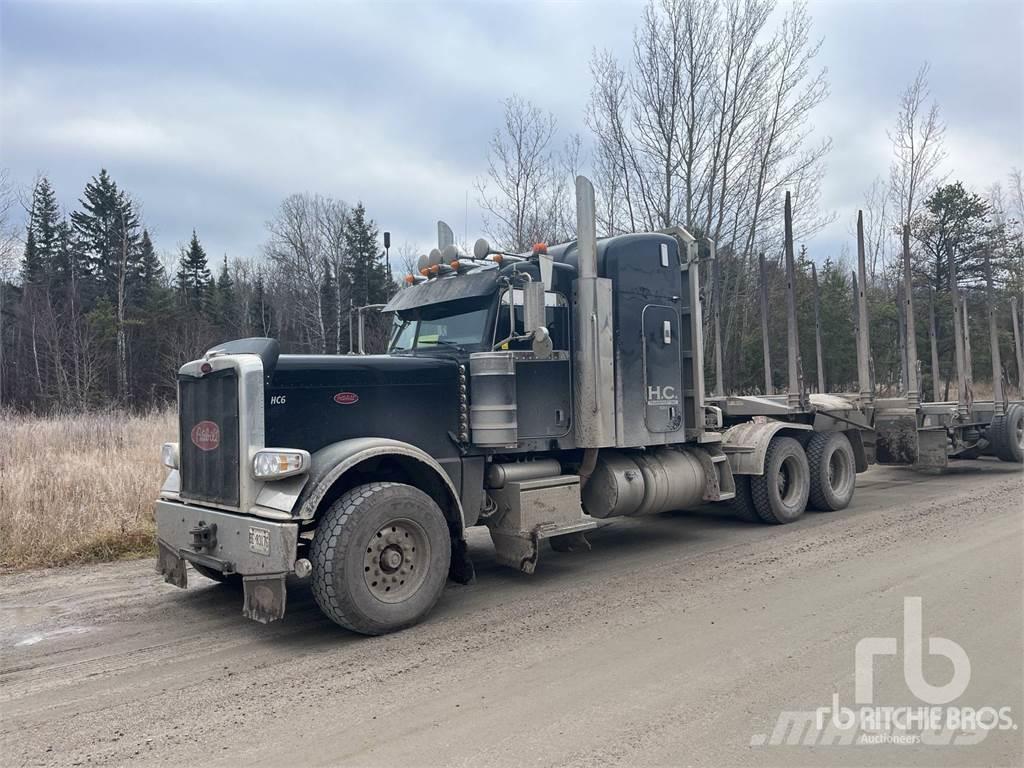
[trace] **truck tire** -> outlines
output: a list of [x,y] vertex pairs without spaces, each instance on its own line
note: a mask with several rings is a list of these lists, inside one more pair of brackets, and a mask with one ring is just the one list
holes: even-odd
[[747,475],[734,475],[735,487],[735,496],[729,503],[733,515],[740,520],[751,523],[761,523],[762,521],[755,508],[751,493],[751,478]]
[[856,479],[856,464],[852,446],[847,436],[841,432],[816,433],[811,436],[807,444],[806,449],[810,475],[809,496],[809,508],[821,511],[836,511],[846,508],[853,498]]
[[771,524],[786,524],[797,520],[806,510],[809,493],[810,475],[807,457],[800,443],[792,437],[777,435],[771,439],[766,455],[763,474],[750,477],[751,494],[755,509],[763,522]]
[[991,444],[993,454],[1002,461],[1013,463],[1022,463],[1024,459],[1024,406],[1017,404],[1012,404],[1005,414],[1001,414],[994,417],[987,431],[987,438]]
[[360,634],[379,635],[405,628],[422,620],[435,604],[445,587],[451,556],[451,540],[447,523],[439,507],[426,493],[409,485],[391,482],[373,482],[348,490],[332,504],[319,523],[311,546],[312,592],[322,612],[341,626]]

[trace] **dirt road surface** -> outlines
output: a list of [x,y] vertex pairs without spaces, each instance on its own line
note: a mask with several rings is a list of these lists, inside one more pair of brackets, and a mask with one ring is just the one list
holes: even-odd
[[[486,534],[470,538],[479,580],[469,587],[451,585],[426,624],[392,636],[362,639],[334,626],[320,615],[305,584],[292,588],[286,620],[265,627],[242,619],[239,594],[194,575],[187,592],[162,584],[147,561],[0,576],[0,761],[5,765],[211,764],[420,766],[591,765],[1024,765],[1022,561],[1024,549],[1024,473],[1004,463],[976,460],[936,478],[896,469],[874,469],[859,478],[854,506],[837,514],[810,514],[792,526],[746,525],[714,511],[617,522],[592,536],[593,552],[569,554],[546,552],[532,578],[497,566]],[[808,745],[772,745],[780,714],[854,702],[854,648],[865,637],[897,637],[902,652],[904,597],[922,598],[924,634],[958,642],[970,659],[970,686],[948,707],[1011,707],[1015,729],[992,732],[975,745],[827,744],[811,732]],[[924,707],[907,686],[901,654],[874,660],[873,705]],[[923,675],[935,687],[952,679],[951,662],[926,652]]]

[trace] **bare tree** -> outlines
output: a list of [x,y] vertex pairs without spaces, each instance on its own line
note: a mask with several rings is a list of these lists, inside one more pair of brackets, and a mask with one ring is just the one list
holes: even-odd
[[[881,177],[876,177],[871,186],[864,194],[863,220],[867,273],[873,284],[879,274],[887,265],[886,257],[887,251],[891,246],[891,236],[893,229],[889,207],[890,197],[888,185]],[[851,225],[850,235],[855,237],[855,228]]]
[[504,125],[493,134],[489,145],[488,168],[486,177],[476,181],[480,207],[485,211],[485,229],[503,247],[521,251],[526,250],[535,242],[550,239],[560,239],[558,212],[568,205],[558,198],[568,195],[568,186],[563,180],[560,166],[566,162],[551,147],[558,126],[554,116],[514,94],[504,101]]
[[295,193],[284,200],[276,217],[266,224],[271,237],[264,247],[266,256],[276,267],[281,290],[288,294],[285,306],[298,328],[304,341],[311,351],[322,353],[327,351],[327,319],[324,312],[322,287],[325,281],[326,248],[317,219],[317,197]]
[[890,170],[890,193],[894,200],[899,226],[909,225],[924,199],[938,182],[937,171],[945,156],[943,145],[945,126],[941,121],[937,102],[928,103],[931,97],[928,80],[929,64],[925,63],[918,71],[913,81],[902,94],[895,129],[888,134],[895,155]]

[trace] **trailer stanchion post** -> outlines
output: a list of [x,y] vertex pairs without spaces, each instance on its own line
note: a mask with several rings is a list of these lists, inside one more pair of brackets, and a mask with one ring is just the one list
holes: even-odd
[[934,291],[930,287],[929,292],[929,334],[931,366],[933,401],[938,402],[942,399],[940,395],[940,372],[937,343],[936,321],[934,303]]
[[954,256],[951,249],[949,260],[949,266],[948,275],[951,300],[953,305],[953,315],[955,359],[957,378],[957,412],[962,417],[966,417],[969,410],[965,359],[963,325],[964,325],[963,310],[960,300],[955,268]]
[[918,363],[916,341],[916,328],[913,303],[913,285],[911,269],[910,246],[910,225],[904,224],[902,232],[904,284],[905,298],[905,307],[907,370],[908,377],[906,381],[908,406],[915,407],[919,404],[919,395],[917,369]]
[[973,360],[971,346],[968,306],[966,296],[961,298],[962,306],[962,323],[964,338],[965,380],[966,394],[966,400],[969,411],[974,398],[973,385]]
[[815,322],[817,381],[818,392],[823,393],[826,391],[821,338],[821,327],[819,287],[815,265],[812,261],[811,266],[813,290],[813,303]]
[[908,372],[908,360],[906,344],[907,336],[906,327],[906,321],[904,309],[905,305],[899,297],[903,292],[903,284],[902,281],[897,284],[896,293],[897,325],[898,347],[900,362],[900,377],[899,381],[900,389],[900,394],[907,398],[909,377]]
[[765,385],[764,395],[773,395],[773,391],[770,351],[769,328],[767,274],[765,255],[762,251],[759,255],[760,282],[761,328],[762,336],[764,377]]
[[799,341],[797,329],[794,252],[793,246],[791,194],[788,190],[785,195],[784,214],[785,256],[787,307],[787,360],[788,370],[787,403],[790,408],[802,410],[805,406],[803,388],[800,378]]
[[866,295],[867,284],[862,210],[858,211],[857,224],[857,278],[855,286],[858,320],[857,356],[858,370],[858,381],[861,399],[867,402],[872,402],[874,398],[874,389],[870,369],[870,334],[867,301]]
[[713,317],[714,349],[715,381],[715,394],[719,396],[725,396],[723,371],[721,319],[721,280],[719,263],[717,257],[715,241],[708,238],[708,242],[711,256]]
[[986,252],[985,261],[986,282],[990,336],[994,414],[999,415],[1004,413],[1004,400],[1002,388],[1002,369],[998,339],[998,333],[993,279],[990,256]]
[[1018,397],[1024,398],[1024,350],[1022,350],[1022,346],[1020,326],[1018,314],[1018,305],[1017,296],[1011,297],[1011,319],[1013,326],[1013,339],[1017,370],[1017,378]]

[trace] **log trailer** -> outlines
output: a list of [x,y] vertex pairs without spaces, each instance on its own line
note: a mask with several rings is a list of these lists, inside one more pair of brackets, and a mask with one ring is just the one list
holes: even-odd
[[[976,449],[1006,452],[1010,433],[1020,462],[1021,406],[996,403],[987,421],[981,411],[876,400],[871,392],[806,395],[799,381],[794,298],[789,297],[789,391],[783,396],[747,397],[705,396],[698,242],[683,228],[597,239],[592,184],[581,176],[576,183],[578,240],[521,254],[503,253],[478,240],[471,257],[458,252],[449,228],[439,223],[439,245],[383,310],[394,315],[394,331],[387,355],[281,355],[275,339],[244,339],[219,345],[178,372],[179,441],[162,446],[162,461],[170,471],[156,503],[158,570],[170,584],[187,587],[187,564],[209,579],[242,584],[244,615],[261,622],[280,619],[285,611],[289,576],[309,577],[316,602],[329,619],[360,634],[380,634],[411,626],[428,614],[450,578],[464,584],[474,579],[465,536],[471,525],[488,527],[499,563],[532,574],[545,539],[556,552],[590,548],[585,534],[615,517],[645,515],[715,503],[727,504],[744,520],[776,524],[792,523],[808,509],[841,510],[853,499],[856,475],[878,459],[915,464],[943,439],[943,451],[970,436]],[[787,226],[787,266],[792,276],[792,238]]]

